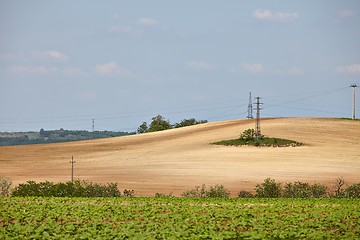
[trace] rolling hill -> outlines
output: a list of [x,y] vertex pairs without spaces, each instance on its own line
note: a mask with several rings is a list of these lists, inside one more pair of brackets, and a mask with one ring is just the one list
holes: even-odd
[[302,147],[275,148],[229,147],[209,144],[221,140],[237,138],[243,130],[254,127],[254,120],[237,120],[209,123],[159,132],[113,138],[64,143],[5,147],[0,147],[0,176],[11,178],[15,185],[29,180],[42,181],[47,180],[56,182],[70,180],[71,174],[70,156],[74,155],[75,165],[75,178],[103,183],[110,182],[117,182],[121,188],[134,189],[138,196],[152,196],[156,193],[172,193],[177,196],[188,189],[201,184],[211,185],[216,184],[222,184],[231,191],[234,197],[240,190],[252,191],[256,184],[263,182],[265,178],[270,177],[282,182],[302,181],[325,184],[331,188],[338,177],[344,177],[346,184],[356,183],[360,182],[360,121],[341,119],[311,118],[282,118],[280,119],[262,119],[261,123],[262,133],[268,136],[290,139],[304,143]]

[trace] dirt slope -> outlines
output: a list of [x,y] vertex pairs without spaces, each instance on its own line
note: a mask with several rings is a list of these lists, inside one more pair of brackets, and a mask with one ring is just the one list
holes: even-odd
[[67,143],[5,147],[0,147],[0,175],[12,178],[15,185],[28,180],[45,181],[70,181],[71,166],[69,162],[74,154],[75,164],[75,178],[97,182],[118,182],[121,188],[134,189],[138,195],[152,196],[157,192],[179,195],[186,190],[196,185],[207,184],[222,184],[231,191],[234,196],[241,190],[253,190],[255,185],[262,182],[267,176],[283,182],[290,181],[302,181],[322,183],[332,187],[336,178],[343,176],[348,184],[360,182],[360,121],[333,119],[295,118],[284,118],[282,119],[265,119],[261,121],[262,133],[268,136],[286,138],[302,142],[308,145],[302,147],[278,148],[231,147],[212,145],[208,143],[228,139],[237,138],[242,131],[249,128],[254,128],[254,122],[249,120],[239,120],[211,123],[154,133],[106,139]]

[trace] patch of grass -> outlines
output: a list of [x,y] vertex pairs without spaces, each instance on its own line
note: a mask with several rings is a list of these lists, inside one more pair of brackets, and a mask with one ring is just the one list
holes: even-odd
[[273,138],[265,137],[263,138],[258,140],[252,139],[251,140],[238,138],[238,139],[229,140],[225,140],[213,143],[211,143],[217,145],[234,146],[240,146],[247,145],[259,147],[292,147],[301,146],[304,144],[302,143],[291,140],[279,138]]

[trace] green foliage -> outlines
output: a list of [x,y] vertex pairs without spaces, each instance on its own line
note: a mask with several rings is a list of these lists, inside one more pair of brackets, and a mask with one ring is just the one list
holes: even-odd
[[137,132],[138,134],[145,133],[148,131],[148,127],[146,122],[144,122],[138,127]]
[[37,144],[50,143],[63,142],[84,140],[104,138],[114,137],[121,136],[130,135],[134,133],[124,132],[98,131],[91,132],[87,131],[65,130],[61,128],[60,130],[54,130],[46,131],[42,128],[39,132],[10,133],[0,133],[0,146],[22,145],[31,144]]
[[198,121],[194,118],[189,118],[191,119],[183,119],[180,123],[176,123],[174,126],[174,128],[178,128],[183,127],[195,125],[205,123],[207,123],[207,120],[204,120]]
[[238,195],[239,198],[253,198],[254,196],[251,192],[245,191],[243,190],[239,192]]
[[165,120],[165,118],[160,115],[158,115],[154,117],[153,116],[152,121],[148,127],[146,122],[144,122],[138,127],[137,132],[139,134],[148,132],[152,132],[161,131],[169,129],[176,128],[184,127],[198,124],[207,123],[207,120],[202,120],[198,121],[194,118],[187,119],[183,119],[180,123],[176,123],[173,125],[170,124],[169,120]]
[[254,141],[256,137],[256,134],[254,129],[246,129],[248,130],[244,130],[244,132],[240,135],[240,139],[246,141]]
[[230,194],[230,192],[222,185],[218,185],[210,186],[208,190],[205,184],[201,185],[203,186],[195,186],[195,188],[189,190],[183,193],[182,194],[183,197],[194,198],[229,198]]
[[[262,137],[262,138],[258,140],[254,139],[250,139],[252,134],[253,133],[249,132],[248,135],[241,135],[240,138],[231,140],[225,140],[213,143],[211,143],[216,145],[235,146],[240,146],[247,145],[259,147],[290,147],[300,146],[304,144],[291,140],[276,138]],[[253,129],[248,129],[251,130]]]
[[310,185],[309,183],[306,183],[298,181],[298,182],[291,183],[287,183],[284,188],[284,197],[289,198],[317,198],[326,196],[327,192],[327,187],[319,184]]
[[12,184],[12,180],[8,178],[0,177],[0,196],[9,196],[10,194],[10,188]]
[[353,184],[346,188],[344,192],[345,197],[350,198],[360,198],[360,183],[356,183],[358,184]]
[[258,184],[255,189],[256,193],[255,196],[259,198],[277,198],[281,197],[282,191],[281,184],[276,182],[275,180],[270,178],[266,178],[262,184]]
[[356,199],[224,199],[154,198],[76,198],[15,197],[11,198],[0,198],[0,239],[358,239],[360,231],[360,200]]
[[23,197],[30,196],[55,197],[119,197],[120,193],[117,186],[117,183],[109,183],[105,185],[78,180],[72,182],[71,181],[64,183],[53,183],[48,181],[36,183],[35,181],[29,181],[16,187],[15,188],[12,193],[13,196],[19,196]]

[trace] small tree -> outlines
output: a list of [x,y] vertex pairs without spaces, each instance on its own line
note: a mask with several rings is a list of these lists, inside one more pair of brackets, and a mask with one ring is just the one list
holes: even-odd
[[240,139],[244,140],[245,141],[250,141],[255,140],[256,134],[255,135],[255,130],[253,129],[246,129],[248,130],[244,130],[242,134],[240,134]]
[[145,133],[148,131],[148,127],[146,122],[144,122],[138,127],[137,132],[138,134]]
[[343,177],[340,177],[336,179],[335,184],[335,196],[338,197],[342,197],[343,195],[342,187],[345,183],[345,181]]
[[255,187],[256,192],[255,196],[261,198],[277,198],[281,196],[281,183],[275,183],[277,182],[273,179],[268,178],[264,180],[264,183],[256,185],[256,189]]
[[159,115],[153,117],[149,127],[148,132],[153,132],[165,130],[173,128],[168,120],[165,120],[165,118]]

